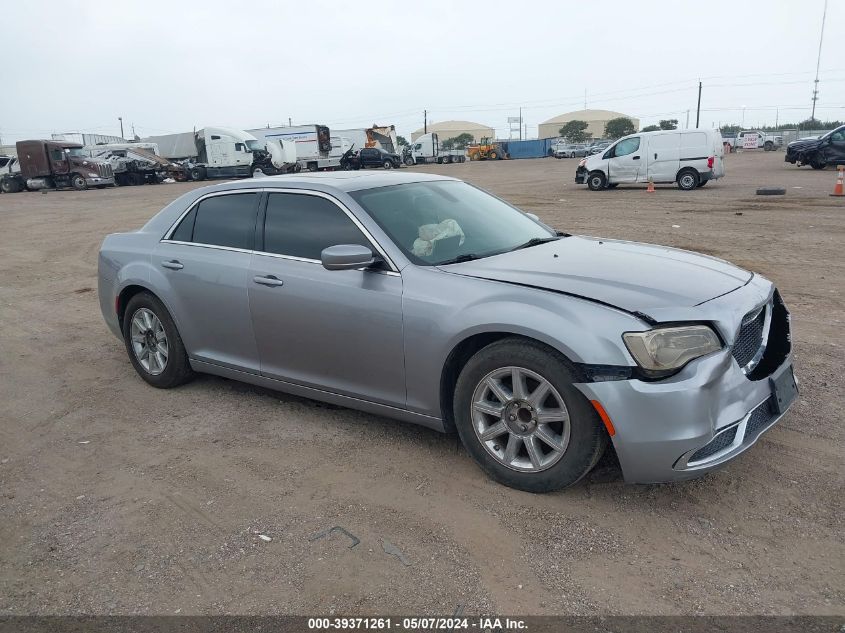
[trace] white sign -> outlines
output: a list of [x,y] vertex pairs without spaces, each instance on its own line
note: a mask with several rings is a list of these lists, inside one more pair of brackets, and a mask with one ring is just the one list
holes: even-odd
[[743,149],[754,149],[758,148],[758,133],[748,133],[744,136],[742,145]]
[[518,117],[508,117],[507,120],[508,124],[519,124],[520,122],[520,118]]

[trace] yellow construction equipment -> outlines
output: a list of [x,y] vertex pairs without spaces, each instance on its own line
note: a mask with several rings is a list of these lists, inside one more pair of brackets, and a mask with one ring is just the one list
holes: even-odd
[[500,144],[493,142],[491,138],[487,137],[483,137],[480,142],[472,144],[467,147],[467,154],[470,161],[487,160],[496,160],[508,158],[507,154],[503,149]]

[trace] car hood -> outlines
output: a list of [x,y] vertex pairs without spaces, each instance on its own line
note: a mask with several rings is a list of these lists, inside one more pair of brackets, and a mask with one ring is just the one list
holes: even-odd
[[442,270],[467,276],[528,286],[579,296],[610,305],[631,312],[647,313],[652,309],[695,306],[732,291],[748,283],[753,274],[720,259],[674,248],[624,241],[572,236],[557,241],[473,261],[443,266]]
[[791,150],[806,149],[810,149],[818,147],[821,143],[821,140],[818,138],[806,138],[804,139],[799,139],[788,144],[787,148]]

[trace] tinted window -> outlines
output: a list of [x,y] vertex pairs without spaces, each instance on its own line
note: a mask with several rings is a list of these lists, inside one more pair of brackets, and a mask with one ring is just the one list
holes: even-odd
[[322,250],[330,246],[342,244],[357,244],[372,248],[360,230],[336,204],[322,197],[298,194],[270,194],[266,213],[264,237],[264,252],[320,260]]
[[63,153],[61,149],[52,149],[51,148],[50,153],[51,160],[55,161],[59,161],[64,160],[64,158]]
[[202,201],[198,208],[193,233],[193,242],[198,243],[246,249],[252,249],[255,229],[257,193],[247,193],[211,197]]
[[194,207],[183,219],[171,236],[170,239],[177,241],[191,242],[192,240],[194,225],[196,214],[196,207]]
[[614,150],[616,158],[630,154],[639,149],[640,141],[639,137],[632,138],[626,139],[619,141]]

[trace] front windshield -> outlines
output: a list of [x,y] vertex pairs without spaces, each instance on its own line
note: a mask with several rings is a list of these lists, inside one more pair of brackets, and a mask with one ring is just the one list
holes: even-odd
[[88,157],[88,154],[81,148],[69,148],[65,150],[70,156],[79,157]]
[[246,140],[245,143],[247,148],[251,151],[258,151],[264,149],[263,145],[260,141],[256,140]]
[[379,225],[411,261],[421,265],[437,265],[450,262],[462,256],[466,259],[485,257],[502,253],[536,240],[555,239],[555,233],[536,222],[512,206],[472,186],[460,181],[436,181],[403,184],[351,192],[350,194]]

